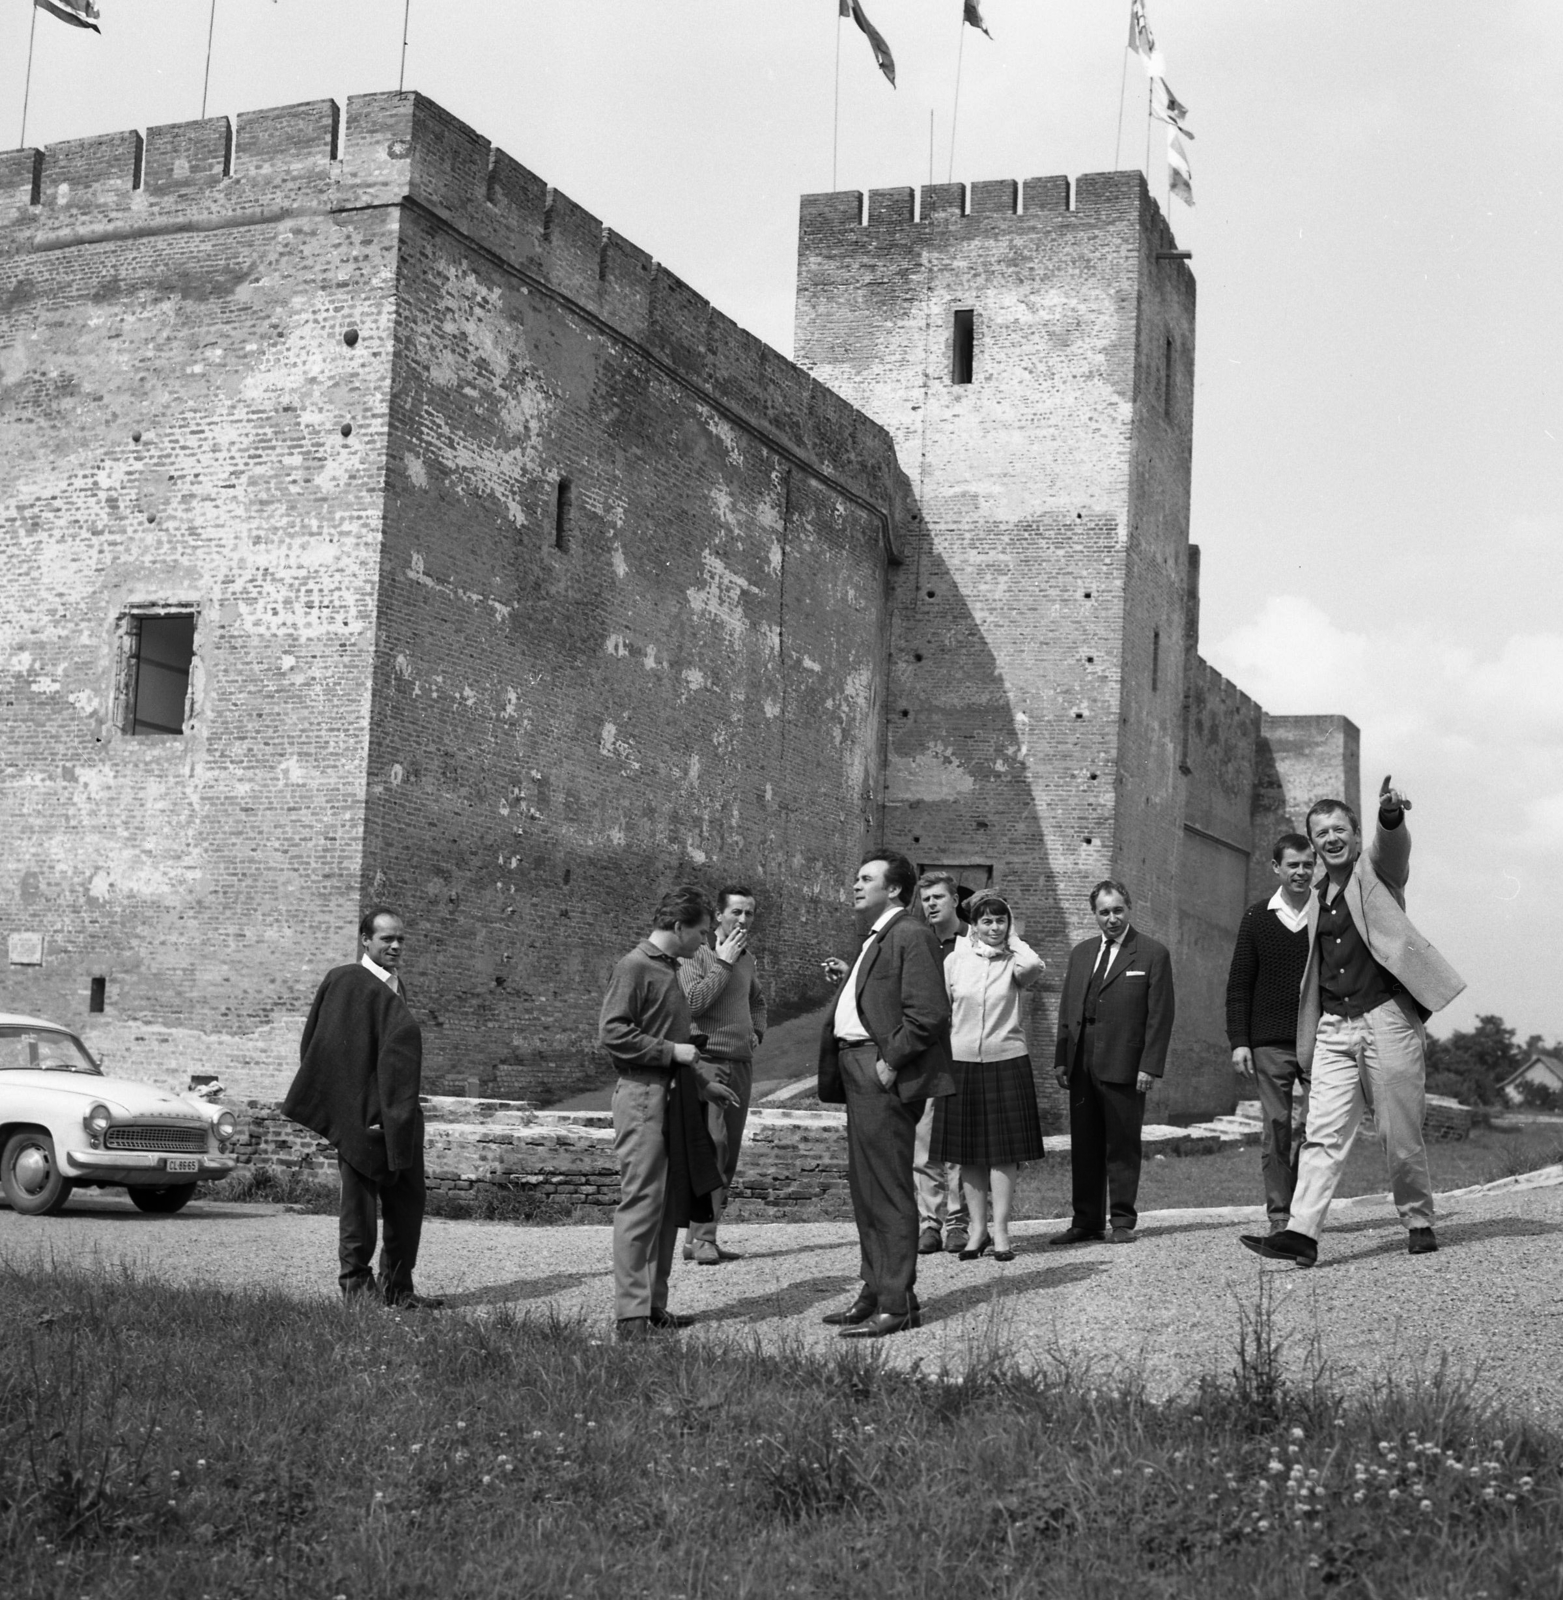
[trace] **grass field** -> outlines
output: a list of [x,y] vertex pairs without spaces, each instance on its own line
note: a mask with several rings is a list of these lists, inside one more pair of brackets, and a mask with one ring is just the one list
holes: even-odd
[[1343,1403],[1317,1368],[1274,1346],[1261,1300],[1233,1331],[1233,1376],[1166,1405],[1149,1404],[1133,1386],[1100,1391],[1078,1370],[1023,1377],[987,1350],[961,1381],[890,1371],[855,1352],[833,1361],[668,1335],[645,1349],[600,1342],[578,1327],[499,1316],[398,1317],[378,1310],[0,1267],[0,1561],[6,1596],[202,1600],[224,1597],[547,1597],[552,1600],[820,1597],[1336,1595],[1466,1600],[1559,1592],[1560,1440],[1476,1407],[1462,1383],[1437,1379]]

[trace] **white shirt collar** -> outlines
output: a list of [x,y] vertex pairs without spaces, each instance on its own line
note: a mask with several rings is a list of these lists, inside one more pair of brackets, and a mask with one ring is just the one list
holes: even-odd
[[907,908],[897,904],[891,904],[879,917],[872,926],[868,938],[872,937],[886,926],[888,922]]
[[1267,905],[1267,909],[1272,910],[1285,927],[1292,933],[1299,932],[1308,925],[1307,902],[1300,911],[1293,908],[1286,899],[1284,889],[1278,888]]
[[397,975],[374,962],[365,952],[360,955],[360,964],[366,968],[396,993],[400,993],[400,984]]

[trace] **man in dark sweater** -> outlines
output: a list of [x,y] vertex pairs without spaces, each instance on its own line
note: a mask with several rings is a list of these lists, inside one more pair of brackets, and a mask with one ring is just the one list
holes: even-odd
[[[445,1302],[415,1294],[413,1280],[425,1208],[424,1123],[419,1098],[421,1083],[421,1031],[407,1005],[399,968],[406,936],[401,918],[387,906],[372,907],[360,921],[360,962],[332,969],[321,983],[301,1039],[301,1064],[282,1107],[284,1114],[329,1141],[337,1150],[341,1183],[339,1227],[340,1287],[347,1298],[378,1291],[388,1306],[407,1309],[437,1309]],[[371,1272],[378,1212],[383,1234],[378,1283]]]
[[[1269,899],[1251,904],[1241,920],[1230,967],[1226,1001],[1227,1029],[1235,1071],[1256,1086],[1262,1114],[1261,1162],[1270,1233],[1279,1233],[1287,1226],[1301,1145],[1300,1132],[1306,1114],[1308,1079],[1300,1068],[1296,1048],[1296,1027],[1300,989],[1308,954],[1308,902],[1317,862],[1313,847],[1303,834],[1285,833],[1276,841],[1271,861],[1280,886]],[[1300,1084],[1301,1090],[1294,1118],[1294,1087]]]
[[696,888],[681,887],[663,896],[653,917],[653,931],[615,965],[600,1013],[599,1038],[619,1074],[612,1101],[614,1148],[620,1176],[620,1197],[613,1221],[613,1258],[617,1335],[620,1340],[642,1339],[653,1331],[678,1329],[692,1320],[667,1311],[668,1283],[680,1225],[695,1218],[690,1196],[707,1197],[721,1186],[716,1154],[698,1102],[732,1105],[739,1097],[716,1077],[715,1065],[705,1081],[695,1071],[700,1052],[691,1038],[690,1010],[678,976],[679,965],[703,946],[714,916],[708,898]]

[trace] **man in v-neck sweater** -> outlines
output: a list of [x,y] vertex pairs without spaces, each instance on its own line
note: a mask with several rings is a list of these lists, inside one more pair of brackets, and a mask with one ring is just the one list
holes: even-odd
[[[1273,896],[1250,905],[1240,922],[1230,967],[1226,998],[1227,1031],[1235,1070],[1256,1088],[1262,1115],[1261,1163],[1270,1233],[1286,1228],[1293,1193],[1309,1082],[1299,1064],[1295,1040],[1299,993],[1308,955],[1308,903],[1317,860],[1312,844],[1302,834],[1286,833],[1274,845],[1272,866],[1279,883]],[[1301,1089],[1294,1115],[1294,1087]]]

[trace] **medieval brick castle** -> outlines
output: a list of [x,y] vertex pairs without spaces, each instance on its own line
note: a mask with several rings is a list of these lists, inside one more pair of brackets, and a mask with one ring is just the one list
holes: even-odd
[[[278,1092],[319,974],[352,954],[358,908],[373,896],[405,907],[430,1088],[551,1100],[606,1076],[593,1042],[601,981],[666,884],[743,878],[760,891],[762,970],[781,1016],[823,1001],[817,958],[853,941],[847,886],[864,843],[880,839],[1008,891],[1057,977],[1069,944],[1091,929],[1087,888],[1109,873],[1132,884],[1137,923],[1173,948],[1180,1013],[1163,1112],[1224,1110],[1234,1097],[1220,1005],[1231,936],[1246,899],[1266,884],[1269,842],[1321,792],[1357,793],[1357,730],[1342,717],[1269,717],[1198,656],[1198,551],[1188,543],[1195,282],[1137,171],[804,197],[795,364],[759,343],[633,245],[423,97],[383,94],[296,106],[0,154],[0,705],[0,914],[7,940],[0,1004],[78,1026],[116,1070],[157,1077],[215,1070],[238,1096]],[[1054,984],[1036,1010],[1037,1055],[1049,1060]]]

